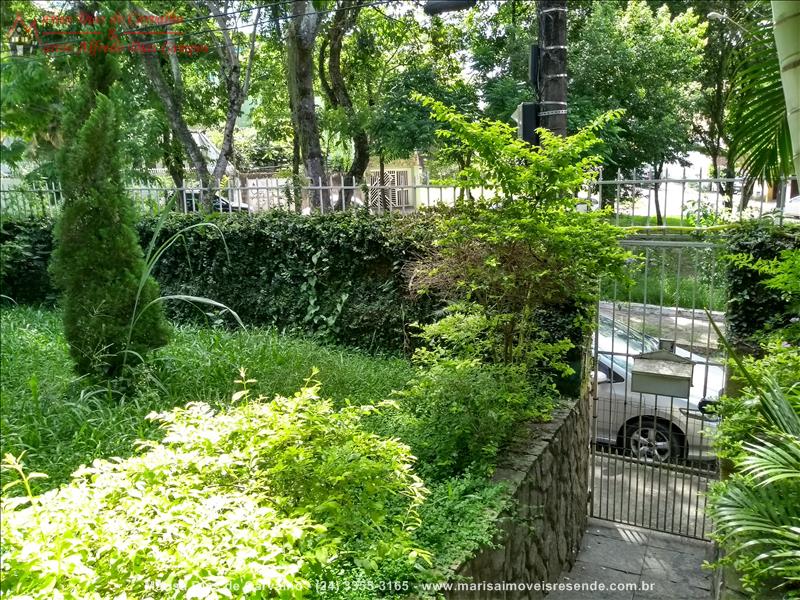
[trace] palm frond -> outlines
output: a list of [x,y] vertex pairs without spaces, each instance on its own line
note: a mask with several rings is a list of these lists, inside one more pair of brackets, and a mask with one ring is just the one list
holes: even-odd
[[792,147],[778,60],[771,26],[764,26],[756,31],[757,37],[739,52],[739,63],[732,81],[731,130],[731,152],[748,177],[765,179],[770,182],[776,182],[782,177],[793,172]]
[[758,485],[768,485],[777,481],[795,479],[800,481],[800,438],[793,436],[781,436],[773,442],[759,439],[754,444],[745,442],[744,447],[749,453],[742,463],[742,471],[755,479]]

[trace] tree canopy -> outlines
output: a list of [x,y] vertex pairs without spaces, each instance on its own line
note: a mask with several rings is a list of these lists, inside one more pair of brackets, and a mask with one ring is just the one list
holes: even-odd
[[[412,92],[424,93],[465,114],[508,122],[518,103],[535,100],[528,73],[529,49],[539,35],[534,2],[478,3],[471,9],[428,18],[416,3],[345,0],[275,2],[183,0],[169,6],[180,18],[164,36],[147,26],[130,27],[118,37],[125,47],[108,58],[120,72],[111,97],[120,115],[137,115],[121,119],[122,172],[127,179],[146,179],[152,166],[164,165],[177,185],[185,179],[215,180],[225,176],[229,164],[240,170],[283,169],[298,178],[326,176],[332,171],[361,181],[371,162],[421,154],[458,165],[466,156],[433,134],[444,125],[430,119],[429,111],[411,99]],[[752,113],[733,89],[747,72],[741,64],[759,65],[758,43],[747,36],[770,18],[767,0],[579,1],[568,4],[569,128],[574,131],[609,110],[623,109],[624,117],[604,135],[604,166],[612,171],[655,167],[683,158],[689,149],[702,148],[711,158],[716,174],[730,173],[746,153],[736,152],[733,130]],[[36,178],[55,178],[55,158],[64,141],[64,108],[88,76],[87,53],[36,50],[26,56],[14,56],[4,36],[0,75],[3,86],[1,127],[5,150],[3,161]],[[88,11],[108,18],[119,12],[145,16],[163,13],[163,3],[147,0],[120,3],[75,1],[64,3],[64,15]],[[9,28],[19,13],[27,20],[46,17],[48,10],[30,0],[2,3],[2,25]],[[161,51],[149,54],[129,51],[134,41],[163,48],[192,43],[206,50],[188,53]],[[212,161],[192,137],[202,130],[220,148],[220,156]],[[719,12],[738,26],[721,19],[706,21],[709,11]],[[783,156],[778,146],[767,140],[773,158]],[[57,41],[75,44],[66,33]]]

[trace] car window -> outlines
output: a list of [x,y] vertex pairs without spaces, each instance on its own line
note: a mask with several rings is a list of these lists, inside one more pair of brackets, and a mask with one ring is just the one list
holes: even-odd
[[614,362],[617,369],[612,370],[608,365],[601,361],[598,361],[597,366],[598,371],[604,373],[611,383],[617,383],[625,381],[625,378],[617,371],[622,370],[624,373],[625,367],[625,363],[620,364],[616,359],[619,357],[611,357]]
[[600,316],[598,324],[598,337],[599,347],[603,350],[635,355],[645,352],[650,352],[658,349],[658,339],[636,331],[623,323],[611,319],[605,316]]

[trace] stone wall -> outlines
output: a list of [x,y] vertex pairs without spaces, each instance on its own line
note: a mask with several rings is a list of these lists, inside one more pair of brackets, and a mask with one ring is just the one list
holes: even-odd
[[[507,482],[511,487],[515,502],[507,514],[499,516],[501,533],[497,538],[498,548],[484,548],[473,558],[459,567],[453,582],[461,581],[475,586],[470,590],[451,591],[445,596],[449,599],[495,600],[541,599],[545,593],[535,590],[497,590],[496,584],[556,582],[561,572],[570,568],[575,560],[587,522],[589,452],[589,395],[585,389],[579,400],[569,401],[555,411],[551,423],[529,424],[505,454],[495,474],[495,480]],[[484,590],[475,589],[483,582]]]

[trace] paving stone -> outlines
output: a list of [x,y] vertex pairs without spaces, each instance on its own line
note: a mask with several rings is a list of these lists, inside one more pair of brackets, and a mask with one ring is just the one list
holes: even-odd
[[[633,596],[633,600],[691,600],[700,599],[711,600],[711,595],[710,591],[706,589],[680,586],[678,589],[674,583],[665,581],[656,581],[653,590],[646,591],[642,590],[636,591]],[[643,581],[648,581],[644,578]]]
[[702,588],[706,590],[711,590],[711,571],[705,571],[701,567],[705,552],[681,552],[652,546],[647,548],[642,573],[642,579],[646,581],[651,580],[667,580],[687,587]]
[[587,535],[597,535],[636,544],[644,545],[648,544],[651,532],[644,529],[592,518],[589,521],[586,531]]
[[[611,583],[635,584],[639,582],[639,575],[601,566],[592,562],[586,562],[579,559],[569,573],[560,578],[558,582],[574,584],[582,583],[591,584],[595,583],[607,586]],[[600,600],[632,600],[634,591],[625,591],[590,589],[585,591],[572,590],[554,591],[547,595],[547,600],[595,599]]]
[[[607,585],[611,583],[636,583],[639,587],[634,590],[623,590],[555,591],[547,596],[547,600],[580,600],[584,598],[635,600],[681,600],[710,599],[712,573],[701,568],[704,559],[711,559],[711,545],[703,542],[641,528],[594,519],[590,519],[576,563],[569,573],[561,577],[560,582],[583,583],[601,582]],[[652,589],[642,590],[642,583],[652,584]]]
[[648,545],[654,547],[667,549],[682,552],[686,552],[699,553],[704,556],[713,546],[711,543],[661,532],[653,531],[649,534],[648,541]]
[[636,543],[595,535],[586,535],[579,556],[579,560],[605,567],[639,575],[642,570],[647,547],[645,543]]

